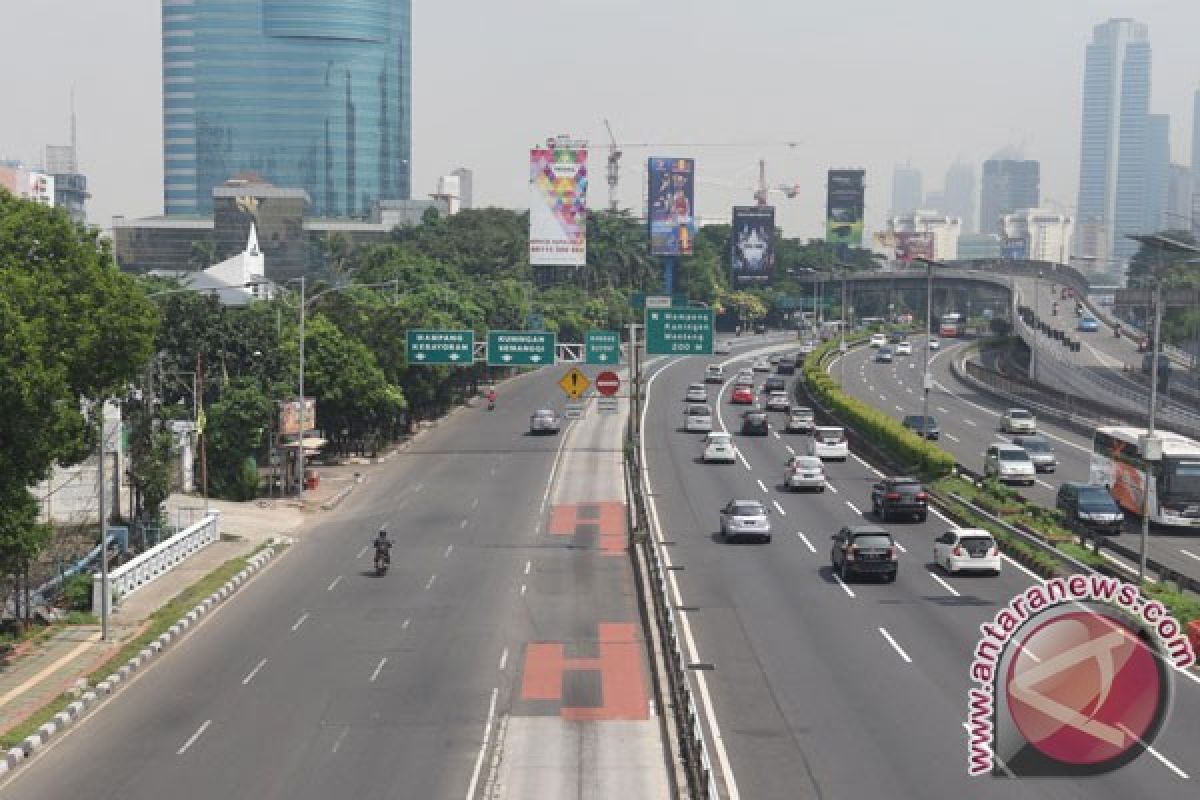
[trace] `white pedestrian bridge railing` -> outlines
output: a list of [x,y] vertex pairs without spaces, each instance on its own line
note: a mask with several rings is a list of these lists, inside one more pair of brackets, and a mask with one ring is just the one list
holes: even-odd
[[[219,512],[210,510],[204,518],[108,573],[109,591],[115,605],[123,598],[161,577],[200,550],[220,539],[220,521]],[[96,572],[93,576],[93,609],[99,613],[104,590],[102,575]]]

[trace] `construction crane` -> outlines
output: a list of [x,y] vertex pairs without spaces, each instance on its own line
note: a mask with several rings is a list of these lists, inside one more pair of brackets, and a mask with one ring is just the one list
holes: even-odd
[[767,183],[766,174],[765,159],[759,159],[759,180],[757,186],[737,185],[724,182],[698,178],[696,183],[740,191],[752,192],[755,204],[759,206],[768,206],[770,194],[781,194],[789,199],[794,199],[800,194],[801,188],[799,184],[783,184],[772,186]]
[[[800,145],[800,141],[766,141],[687,143],[636,143],[619,145],[608,120],[604,122],[610,141],[606,175],[609,189],[609,208],[613,211],[618,210],[619,162],[625,150],[635,148],[641,149],[656,148],[738,148],[783,147],[794,148]],[[760,186],[755,192],[755,198],[759,205],[766,205],[767,193],[771,191],[781,192],[789,198],[795,198],[799,192],[799,186],[783,186],[768,188],[765,183],[765,161],[760,159]]]

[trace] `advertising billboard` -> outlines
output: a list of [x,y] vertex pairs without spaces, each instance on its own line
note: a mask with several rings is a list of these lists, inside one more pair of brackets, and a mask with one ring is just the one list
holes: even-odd
[[917,258],[933,259],[935,255],[934,238],[933,234],[925,232],[898,232],[894,234],[896,259],[905,262],[910,262]]
[[696,227],[694,208],[694,159],[651,158],[648,163],[648,216],[652,255],[675,256],[692,254]]
[[732,281],[735,288],[750,285],[764,285],[770,280],[774,261],[773,239],[775,228],[773,207],[739,206],[733,209],[731,244]]
[[[279,434],[283,437],[300,435],[300,402],[296,400],[280,402]],[[316,426],[316,419],[315,398],[308,397],[304,399],[304,418],[303,423],[306,431],[314,430]]]
[[586,262],[586,220],[587,150],[585,146],[559,139],[549,141],[546,147],[532,149],[530,153],[530,228],[529,232],[530,264],[536,266],[583,266]]
[[861,246],[863,242],[864,212],[865,171],[860,169],[834,169],[828,171],[827,202],[826,241],[832,243]]

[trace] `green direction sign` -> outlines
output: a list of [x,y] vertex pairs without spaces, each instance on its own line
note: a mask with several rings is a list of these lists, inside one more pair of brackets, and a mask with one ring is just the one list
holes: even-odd
[[585,363],[589,365],[614,365],[620,362],[620,337],[616,331],[590,330],[585,333]]
[[666,309],[646,309],[646,346],[648,354],[675,355],[712,354],[713,340],[713,310],[706,308],[670,308]]
[[527,331],[501,331],[489,330],[487,340],[487,365],[492,366],[540,366],[555,363],[556,336],[553,332]]
[[410,365],[460,365],[469,366],[473,363],[474,345],[474,332],[470,330],[415,330],[411,329],[407,332],[407,345],[408,361]]

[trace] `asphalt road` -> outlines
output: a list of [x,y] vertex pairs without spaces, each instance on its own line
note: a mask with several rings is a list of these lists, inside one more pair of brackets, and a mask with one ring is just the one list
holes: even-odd
[[[935,384],[930,394],[929,412],[938,422],[943,435],[938,445],[954,454],[959,462],[976,471],[983,471],[983,455],[988,445],[1006,437],[998,431],[999,418],[1005,409],[1005,404],[959,383],[950,370],[951,359],[961,356],[962,343],[942,339],[943,349],[935,353],[930,365]],[[921,414],[923,406],[922,380],[923,338],[914,337],[914,356],[897,356],[892,364],[873,362],[874,350],[866,347],[851,351],[846,355],[845,384],[849,393],[900,419],[907,414]],[[1065,480],[1088,481],[1091,440],[1048,420],[1038,420],[1039,431],[1051,441],[1059,461],[1057,472],[1040,474],[1034,487],[1016,487],[1018,491],[1032,501],[1053,509],[1058,486]],[[1157,528],[1151,531],[1148,552],[1152,557],[1185,574],[1200,576],[1200,530],[1194,532]],[[1129,519],[1124,544],[1136,548],[1140,532],[1140,520]],[[836,376],[843,367],[836,363],[832,369]]]
[[[546,370],[500,386],[498,410],[467,409],[449,418],[372,476],[337,511],[302,531],[295,546],[100,711],[67,734],[0,788],[6,800],[62,798],[210,800],[217,797],[292,800],[342,798],[466,798],[471,785],[481,786],[491,760],[480,753],[486,726],[518,702],[522,650],[542,636],[547,615],[537,609],[560,607],[557,594],[539,595],[539,586],[588,585],[589,563],[546,552],[543,512],[563,437],[527,436],[528,414],[536,407],[561,405],[556,373]],[[383,523],[396,541],[390,574],[375,578],[368,544]],[[561,610],[552,617],[552,631],[576,624]]]
[[[1010,561],[1000,577],[949,577],[929,564],[932,541],[948,524],[932,514],[927,523],[887,525],[904,550],[897,582],[842,584],[829,569],[830,535],[844,524],[865,518],[874,471],[856,459],[827,465],[830,489],[822,494],[789,494],[779,488],[784,461],[805,437],[782,433],[752,438],[735,435],[743,460],[732,466],[699,464],[700,436],[679,431],[685,387],[700,377],[705,363],[721,360],[693,358],[661,363],[649,382],[644,436],[652,498],[692,639],[686,656],[699,664],[692,681],[710,698],[715,724],[708,733],[730,797],[766,798],[1157,797],[1195,797],[1197,786],[1177,774],[1200,772],[1200,678],[1181,676],[1177,711],[1156,750],[1165,761],[1147,755],[1116,773],[1088,781],[968,779],[965,736],[969,660],[980,634],[978,626],[1035,579]],[[773,506],[774,541],[767,545],[727,545],[718,538],[718,509],[731,497],[760,499]],[[720,406],[723,425],[734,431],[738,407],[728,405],[728,384]],[[772,414],[773,422],[782,428],[782,414]]]

